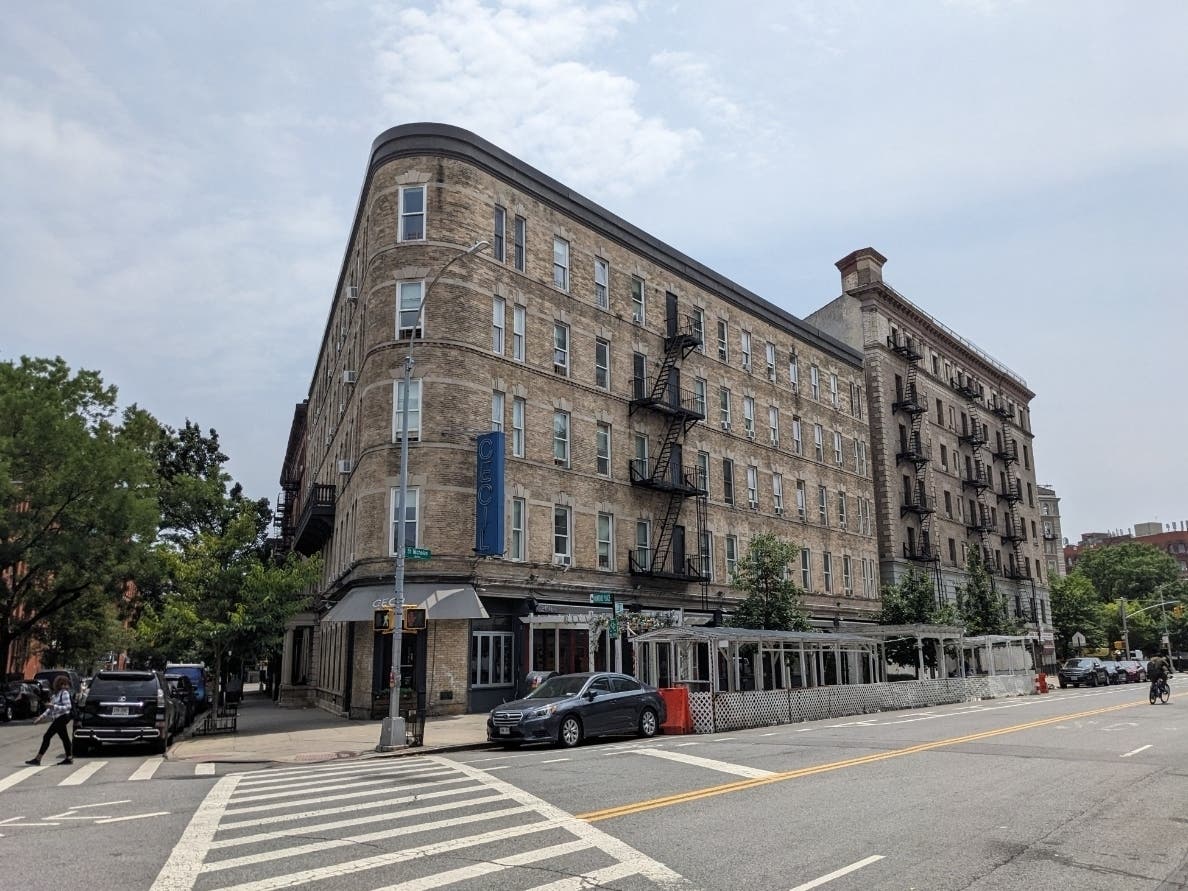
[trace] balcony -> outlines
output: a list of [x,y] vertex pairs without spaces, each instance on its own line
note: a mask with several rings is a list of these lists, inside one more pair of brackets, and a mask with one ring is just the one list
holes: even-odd
[[995,400],[990,406],[990,411],[1001,419],[1005,420],[1014,418],[1015,414],[1015,409],[1014,405],[1001,400]]
[[977,401],[981,396],[982,390],[973,378],[964,375],[960,375],[950,379],[950,385],[957,393],[969,401]]
[[916,562],[937,562],[940,558],[938,553],[927,543],[922,542],[911,544],[904,542],[902,546],[905,559]]
[[1022,527],[1008,522],[1000,534],[1001,537],[1004,542],[1015,543],[1026,540]]
[[687,422],[693,422],[705,419],[705,402],[694,395],[692,390],[679,390],[674,387],[667,387],[658,395],[653,394],[649,380],[645,378],[632,378],[632,398],[629,403],[632,413],[636,408],[645,407],[667,415],[678,417]]
[[918,495],[913,498],[905,498],[901,505],[901,517],[909,513],[911,513],[921,516],[931,514],[935,512],[935,508],[929,504],[928,499],[922,495]]
[[1018,450],[1015,442],[1008,442],[1001,448],[993,452],[993,457],[1008,464],[1018,462]]
[[897,393],[897,399],[893,403],[892,408],[893,412],[902,411],[910,415],[922,414],[928,409],[919,398],[917,389],[914,385],[909,387],[906,391]]
[[1016,481],[1013,485],[1009,485],[1004,490],[996,492],[998,498],[1012,504],[1021,502],[1022,498],[1022,491],[1020,482]]
[[332,484],[315,484],[310,487],[305,499],[295,527],[293,549],[304,555],[310,555],[319,551],[331,535],[335,513],[336,487]]
[[988,441],[982,430],[979,428],[973,431],[965,433],[959,436],[959,442],[970,446],[975,449],[981,448],[982,446],[986,445]]
[[966,524],[967,531],[973,533],[992,533],[998,531],[996,526],[987,515]]
[[910,362],[918,361],[923,358],[922,354],[917,351],[914,345],[913,338],[909,337],[887,336],[887,345],[890,350],[902,356]]
[[991,487],[991,481],[987,475],[976,475],[962,478],[962,489],[972,489],[979,493]]
[[1056,540],[1057,536],[1055,532],[1049,529],[1045,529],[1042,534],[1043,540]]
[[685,354],[701,345],[704,339],[701,325],[694,316],[684,316],[677,318],[669,318],[665,343],[665,350],[673,352],[679,351]]
[[920,466],[928,463],[931,458],[929,450],[920,443],[918,437],[913,436],[908,438],[906,442],[901,442],[902,450],[896,453],[897,464],[903,462],[910,462]]
[[631,550],[628,554],[629,573],[634,576],[645,576],[650,578],[684,582],[701,582],[703,578],[698,565],[700,561],[696,558],[689,558],[684,561],[683,571],[677,571],[668,567],[652,567],[649,563],[643,562],[639,559],[635,550]]
[[691,465],[682,468],[671,464],[666,474],[656,474],[641,461],[634,459],[629,462],[629,478],[632,485],[657,491],[676,493],[686,496],[703,496],[708,494],[704,479],[698,467]]
[[1031,572],[1025,568],[1013,565],[1009,565],[1002,572],[1003,577],[1011,580],[1020,581],[1025,581],[1032,578]]

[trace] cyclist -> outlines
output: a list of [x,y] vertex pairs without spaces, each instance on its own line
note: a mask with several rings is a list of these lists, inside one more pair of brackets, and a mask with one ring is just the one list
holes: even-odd
[[1170,667],[1165,657],[1160,654],[1156,654],[1147,664],[1147,671],[1148,679],[1151,683],[1151,689],[1153,693],[1158,691],[1161,684],[1166,684],[1167,680],[1171,673]]

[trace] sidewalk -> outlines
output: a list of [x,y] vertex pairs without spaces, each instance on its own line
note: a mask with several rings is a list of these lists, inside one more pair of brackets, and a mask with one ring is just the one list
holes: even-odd
[[[274,762],[307,763],[378,754],[375,750],[380,738],[381,721],[350,721],[316,708],[280,708],[262,693],[245,693],[238,715],[238,732],[185,738],[171,746],[169,760],[196,762]],[[486,713],[427,718],[424,734],[424,745],[400,750],[386,755],[412,755],[486,747]]]

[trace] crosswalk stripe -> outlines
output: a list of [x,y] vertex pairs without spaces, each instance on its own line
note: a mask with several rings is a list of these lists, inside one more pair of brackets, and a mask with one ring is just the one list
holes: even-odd
[[604,887],[609,883],[636,874],[637,868],[634,864],[627,862],[620,862],[610,866],[575,876],[527,889],[527,891],[579,891],[583,889]]
[[[357,781],[349,783],[320,783],[314,789],[303,783],[280,791],[268,792],[237,797],[232,801],[236,805],[249,802],[278,799],[287,797],[302,796],[317,792],[321,790],[356,789],[371,786],[383,785],[391,787],[392,777],[381,777],[381,778]],[[446,770],[439,770],[422,776],[440,776],[450,773]]]
[[348,813],[356,813],[360,811],[446,797],[469,794],[482,789],[481,785],[471,785],[466,787],[414,794],[368,802],[356,802],[343,806],[283,814],[264,818],[258,817],[240,821],[226,822],[220,824],[220,830],[226,830],[290,822]]
[[195,776],[213,776],[215,773],[215,764],[211,762],[202,762],[195,764],[194,772]]
[[556,824],[548,820],[435,843],[420,847],[362,858],[288,874],[271,877],[209,891],[274,891],[320,880],[341,877],[390,865],[497,842],[554,829]]
[[[296,830],[289,829],[264,832],[241,836],[214,842],[210,845],[210,849],[220,849],[290,837],[299,834],[305,836],[313,832],[323,833],[327,831],[354,826],[374,824],[377,818],[374,814],[325,823],[307,824]],[[400,811],[398,816],[402,819],[407,817],[418,816],[503,800],[503,796],[495,794],[483,797],[424,806]]]
[[[390,787],[384,787],[346,793],[328,795],[302,800],[301,804],[307,805],[387,794],[394,790]],[[226,813],[234,815],[252,813],[257,813],[291,807],[295,804],[291,800],[247,807],[228,808]],[[471,782],[467,777],[451,777],[450,778],[399,786],[399,791],[405,791],[434,786]]]
[[74,786],[83,784],[89,778],[108,764],[108,761],[92,761],[76,770],[67,777],[57,784],[60,786]]
[[38,765],[23,768],[0,780],[0,792],[11,788],[31,776],[45,769],[46,765]]
[[130,781],[141,781],[151,779],[158,768],[164,763],[164,759],[160,756],[147,758],[142,764],[141,763],[130,777]]
[[585,840],[576,840],[491,860],[380,888],[373,891],[428,891],[448,885],[476,878],[507,869],[531,864],[588,849],[590,845]]
[[406,758],[396,759],[391,758],[373,759],[354,759],[346,761],[279,768],[271,768],[255,773],[247,779],[251,782],[265,782],[271,778],[310,774],[330,774],[343,771],[350,771],[365,767],[398,771],[408,771],[421,769],[424,763],[419,759]]
[[220,779],[201,803],[155,879],[150,891],[191,891],[198,879],[206,848],[214,836],[226,804],[238,781],[239,775],[231,774]]
[[241,782],[241,787],[256,788],[271,786],[281,786],[288,783],[304,781],[325,781],[360,775],[381,775],[395,777],[413,775],[424,772],[427,768],[422,764],[397,768],[390,768],[379,765],[371,764],[369,765],[358,765],[352,768],[333,771],[311,771],[307,773],[293,774],[277,777],[252,778]]
[[709,758],[657,749],[639,750],[638,754],[654,757],[740,776],[756,778],[774,775],[772,771],[760,769]]
[[[474,823],[529,812],[532,808],[522,805],[517,805],[509,808],[407,826],[402,826],[359,835],[332,839],[205,863],[201,872],[214,872],[249,865],[256,866],[260,863],[305,855],[338,848],[394,838],[407,835]],[[524,827],[512,827],[513,835]]]

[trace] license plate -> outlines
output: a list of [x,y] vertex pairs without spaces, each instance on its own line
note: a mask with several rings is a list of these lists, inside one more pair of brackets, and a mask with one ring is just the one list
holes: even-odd
[[120,716],[124,717],[129,716],[129,708],[125,706],[118,706],[112,708],[112,716]]
[[499,730],[500,735],[510,735],[510,727],[500,727]]

